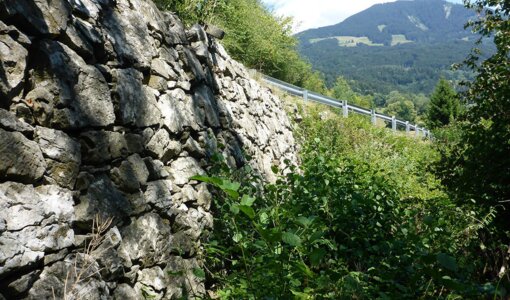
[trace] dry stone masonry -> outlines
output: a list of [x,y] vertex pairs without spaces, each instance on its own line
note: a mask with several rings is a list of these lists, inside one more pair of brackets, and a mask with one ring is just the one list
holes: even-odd
[[[174,299],[199,297],[205,293],[204,283],[195,270],[202,267],[200,241],[212,228],[211,195],[204,184],[188,180],[191,176],[205,173],[215,153],[222,153],[232,168],[248,163],[269,180],[274,180],[271,165],[283,166],[285,160],[295,161],[295,146],[288,119],[278,99],[250,77],[245,68],[230,58],[223,48],[198,25],[186,30],[175,14],[160,12],[150,0],[1,0],[0,5],[0,299],[135,299]],[[252,156],[253,160],[246,162],[245,154]]]

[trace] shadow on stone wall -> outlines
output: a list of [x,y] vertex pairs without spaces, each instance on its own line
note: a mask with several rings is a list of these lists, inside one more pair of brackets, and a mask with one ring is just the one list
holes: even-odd
[[[4,43],[11,51],[1,51],[0,74],[0,223],[0,298],[60,298],[66,293],[93,299],[104,297],[139,299],[143,294],[170,299],[205,294],[203,279],[195,276],[193,270],[202,266],[196,255],[201,249],[201,241],[212,228],[211,195],[204,184],[188,180],[190,176],[205,173],[213,153],[222,152],[232,168],[246,165],[243,150],[255,155],[256,170],[270,170],[271,164],[296,157],[288,121],[276,98],[252,81],[244,69],[229,58],[222,48],[209,39],[201,27],[195,26],[186,31],[174,14],[159,12],[152,2],[144,0],[56,0],[52,1],[8,0],[0,3],[0,46]],[[112,227],[104,234],[104,240],[94,251],[85,251],[96,215],[105,220],[113,217]],[[79,281],[69,271],[85,272],[90,278]]]

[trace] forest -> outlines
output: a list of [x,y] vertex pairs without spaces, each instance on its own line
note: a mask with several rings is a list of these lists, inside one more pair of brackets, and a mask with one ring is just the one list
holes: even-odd
[[[460,84],[452,85],[447,74],[433,84],[433,92],[429,95],[408,93],[386,89],[387,93],[359,93],[365,87],[356,85],[342,77],[336,78],[327,86],[324,74],[315,71],[297,52],[298,43],[291,30],[292,19],[275,16],[257,0],[157,0],[160,8],[175,12],[188,24],[198,22],[213,23],[226,31],[226,37],[222,42],[232,56],[248,66],[266,74],[317,92],[348,99],[355,103],[427,125],[433,131],[434,139],[422,141],[375,126],[362,117],[343,118],[337,111],[317,106],[294,103],[303,119],[294,126],[300,144],[300,167],[290,165],[284,170],[273,169],[280,177],[274,184],[268,184],[248,167],[234,170],[228,168],[220,155],[214,157],[216,163],[205,176],[193,177],[215,188],[215,229],[204,243],[203,255],[206,262],[205,268],[196,270],[196,275],[204,278],[213,298],[234,299],[508,299],[510,292],[510,221],[510,2],[501,0],[465,0],[464,5],[478,16],[467,24],[481,39],[491,39],[496,47],[493,54],[482,58],[475,48],[463,60],[462,67],[469,73]],[[416,81],[429,85],[425,75],[416,74]]]

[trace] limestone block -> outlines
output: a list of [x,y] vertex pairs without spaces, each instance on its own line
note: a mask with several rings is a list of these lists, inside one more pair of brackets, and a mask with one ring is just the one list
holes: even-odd
[[193,98],[193,103],[200,108],[202,108],[205,114],[206,125],[213,127],[219,127],[220,125],[218,108],[217,101],[214,96],[212,92],[208,87],[204,85],[200,85],[195,91]]
[[55,186],[42,186],[35,188],[33,186],[10,182],[0,184],[0,220],[5,221],[5,231],[0,236],[0,277],[20,267],[26,266],[34,263],[43,257],[45,252],[58,250],[73,245],[74,233],[68,224],[74,220],[73,207],[73,201],[71,192]]
[[118,132],[104,131],[88,131],[80,134],[80,141],[82,152],[82,160],[86,163],[100,163],[119,158],[126,157],[134,153],[139,153],[143,151],[143,140],[138,134],[123,134]]
[[167,44],[172,45],[176,45],[188,43],[185,34],[184,26],[178,17],[174,14],[170,12],[163,12],[165,20],[169,27],[168,35],[165,36]]
[[118,69],[113,72],[114,74],[115,85],[113,90],[116,96],[116,101],[118,108],[118,114],[123,124],[128,125],[134,125],[138,127],[146,127],[157,124],[161,118],[161,114],[156,103],[157,102],[153,92],[147,87],[142,84],[143,75],[134,69]]
[[41,178],[45,172],[46,166],[42,153],[37,143],[29,140],[19,132],[8,132],[0,128],[0,158],[0,180],[4,181],[9,179],[14,180],[18,180],[24,182],[34,182]]
[[171,256],[168,261],[167,266],[164,270],[165,273],[170,274],[185,274],[183,275],[173,276],[167,287],[167,291],[165,297],[168,299],[174,299],[182,296],[182,286],[188,291],[188,294],[201,295],[205,295],[205,289],[203,279],[197,278],[193,271],[201,267],[196,258],[187,259],[177,256]]
[[184,46],[177,46],[177,51],[178,49],[180,59],[184,62],[185,71],[191,80],[198,82],[203,81],[206,77],[204,69],[201,64],[197,57],[191,50]]
[[105,282],[100,278],[100,267],[92,256],[80,253],[76,255],[70,255],[63,261],[59,261],[43,270],[39,278],[30,290],[27,299],[77,299],[83,299],[100,300],[105,299],[105,295],[109,294],[108,288]]
[[147,188],[144,194],[145,201],[153,205],[164,213],[168,215],[169,210],[173,204],[172,197],[172,184],[170,180],[157,180],[159,181],[149,182]]
[[79,143],[72,139],[67,135],[64,132],[48,128],[38,126],[36,129],[36,139],[42,151],[44,157],[46,157],[49,170],[49,176],[55,180],[60,185],[72,189],[79,171],[79,167],[81,163],[81,153]]
[[156,52],[153,40],[150,35],[149,30],[143,16],[140,11],[136,9],[132,9],[128,0],[118,0],[115,10],[109,10],[105,12],[104,21],[104,30],[109,41],[113,46],[114,50],[118,57],[122,65],[134,66],[135,68],[148,69],[151,64],[152,58],[156,56]]
[[16,19],[21,24],[28,27],[32,33],[55,36],[64,31],[67,27],[68,21],[70,17],[71,8],[66,0],[45,1],[15,0],[17,1],[2,1],[0,4],[0,16],[3,20],[5,18]]
[[121,255],[128,257],[131,261],[136,260],[140,260],[144,266],[152,266],[156,264],[166,263],[169,257],[169,241],[171,234],[170,226],[158,215],[154,213],[148,213],[132,221],[131,224],[123,228],[121,232],[123,237],[121,244],[118,250]]
[[83,57],[88,58],[92,57],[94,54],[94,49],[89,41],[88,37],[83,34],[81,30],[80,30],[75,26],[68,26],[64,34],[64,40],[67,45]]
[[124,266],[127,262],[127,259],[119,254],[116,249],[120,244],[122,240],[122,237],[117,227],[113,227],[104,235],[103,242],[95,249],[91,252],[91,256],[96,260],[100,267],[101,277],[106,280],[111,281],[119,278],[123,276],[124,270]]
[[168,162],[171,159],[177,157],[180,153],[182,149],[181,144],[177,141],[171,140],[168,132],[164,129],[160,129],[154,134],[148,143],[146,147],[150,154],[164,163]]
[[151,72],[156,75],[158,75],[168,80],[174,80],[178,79],[178,75],[174,72],[171,66],[166,63],[163,59],[158,58],[153,60],[152,59],[151,68]]
[[153,181],[161,179],[166,178],[170,175],[168,173],[164,168],[164,163],[159,160],[154,160],[150,158],[144,158],[144,161],[149,172],[149,181]]
[[[44,101],[40,101],[35,97],[26,97],[28,102],[32,104],[34,111],[42,110],[51,120],[51,124],[47,124],[44,119],[39,119],[39,124],[49,125],[64,129],[75,129],[93,126],[101,127],[111,125],[115,120],[115,116],[108,86],[101,72],[96,68],[87,64],[78,54],[62,43],[53,41],[43,41],[40,46],[40,54],[41,63],[31,77],[32,84],[38,88],[46,87]],[[47,93],[52,93],[54,97],[49,97]]]
[[102,175],[94,177],[85,195],[80,197],[80,203],[75,206],[75,210],[76,220],[82,222],[88,222],[92,220],[96,214],[104,218],[113,217],[115,222],[118,222],[132,213],[133,207],[121,192],[116,188],[108,177]]
[[141,187],[146,185],[149,176],[149,172],[143,160],[137,153],[128,157],[127,160],[123,161],[119,167],[112,170],[111,173],[113,181],[124,191],[133,192],[139,190]]
[[122,283],[117,286],[113,293],[113,299],[116,300],[138,300],[139,298],[135,290],[130,286],[128,284]]
[[8,131],[17,131],[22,133],[26,135],[32,135],[34,131],[34,128],[28,124],[22,121],[18,120],[14,114],[6,110],[2,109],[0,109],[0,128],[2,128]]
[[[28,45],[30,42],[26,36],[14,28],[9,27],[0,20],[0,97],[6,99],[10,99],[19,92],[20,86],[24,80],[27,65],[28,51],[20,42],[28,41]],[[2,103],[4,100],[0,101],[0,105],[4,105],[7,103]]]
[[202,175],[205,173],[196,160],[190,157],[181,157],[171,163],[171,164],[167,169],[170,175],[169,179],[170,178],[176,185],[181,186],[189,182],[189,178],[196,175]]

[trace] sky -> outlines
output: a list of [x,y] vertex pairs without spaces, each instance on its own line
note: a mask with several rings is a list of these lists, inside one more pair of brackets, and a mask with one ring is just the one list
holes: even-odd
[[[261,0],[266,5],[278,15],[293,16],[295,23],[293,30],[295,32],[299,32],[310,28],[314,28],[336,24],[342,21],[346,18],[370,7],[375,4],[396,1],[394,0]],[[449,2],[458,3],[462,3],[462,0],[448,0]]]

